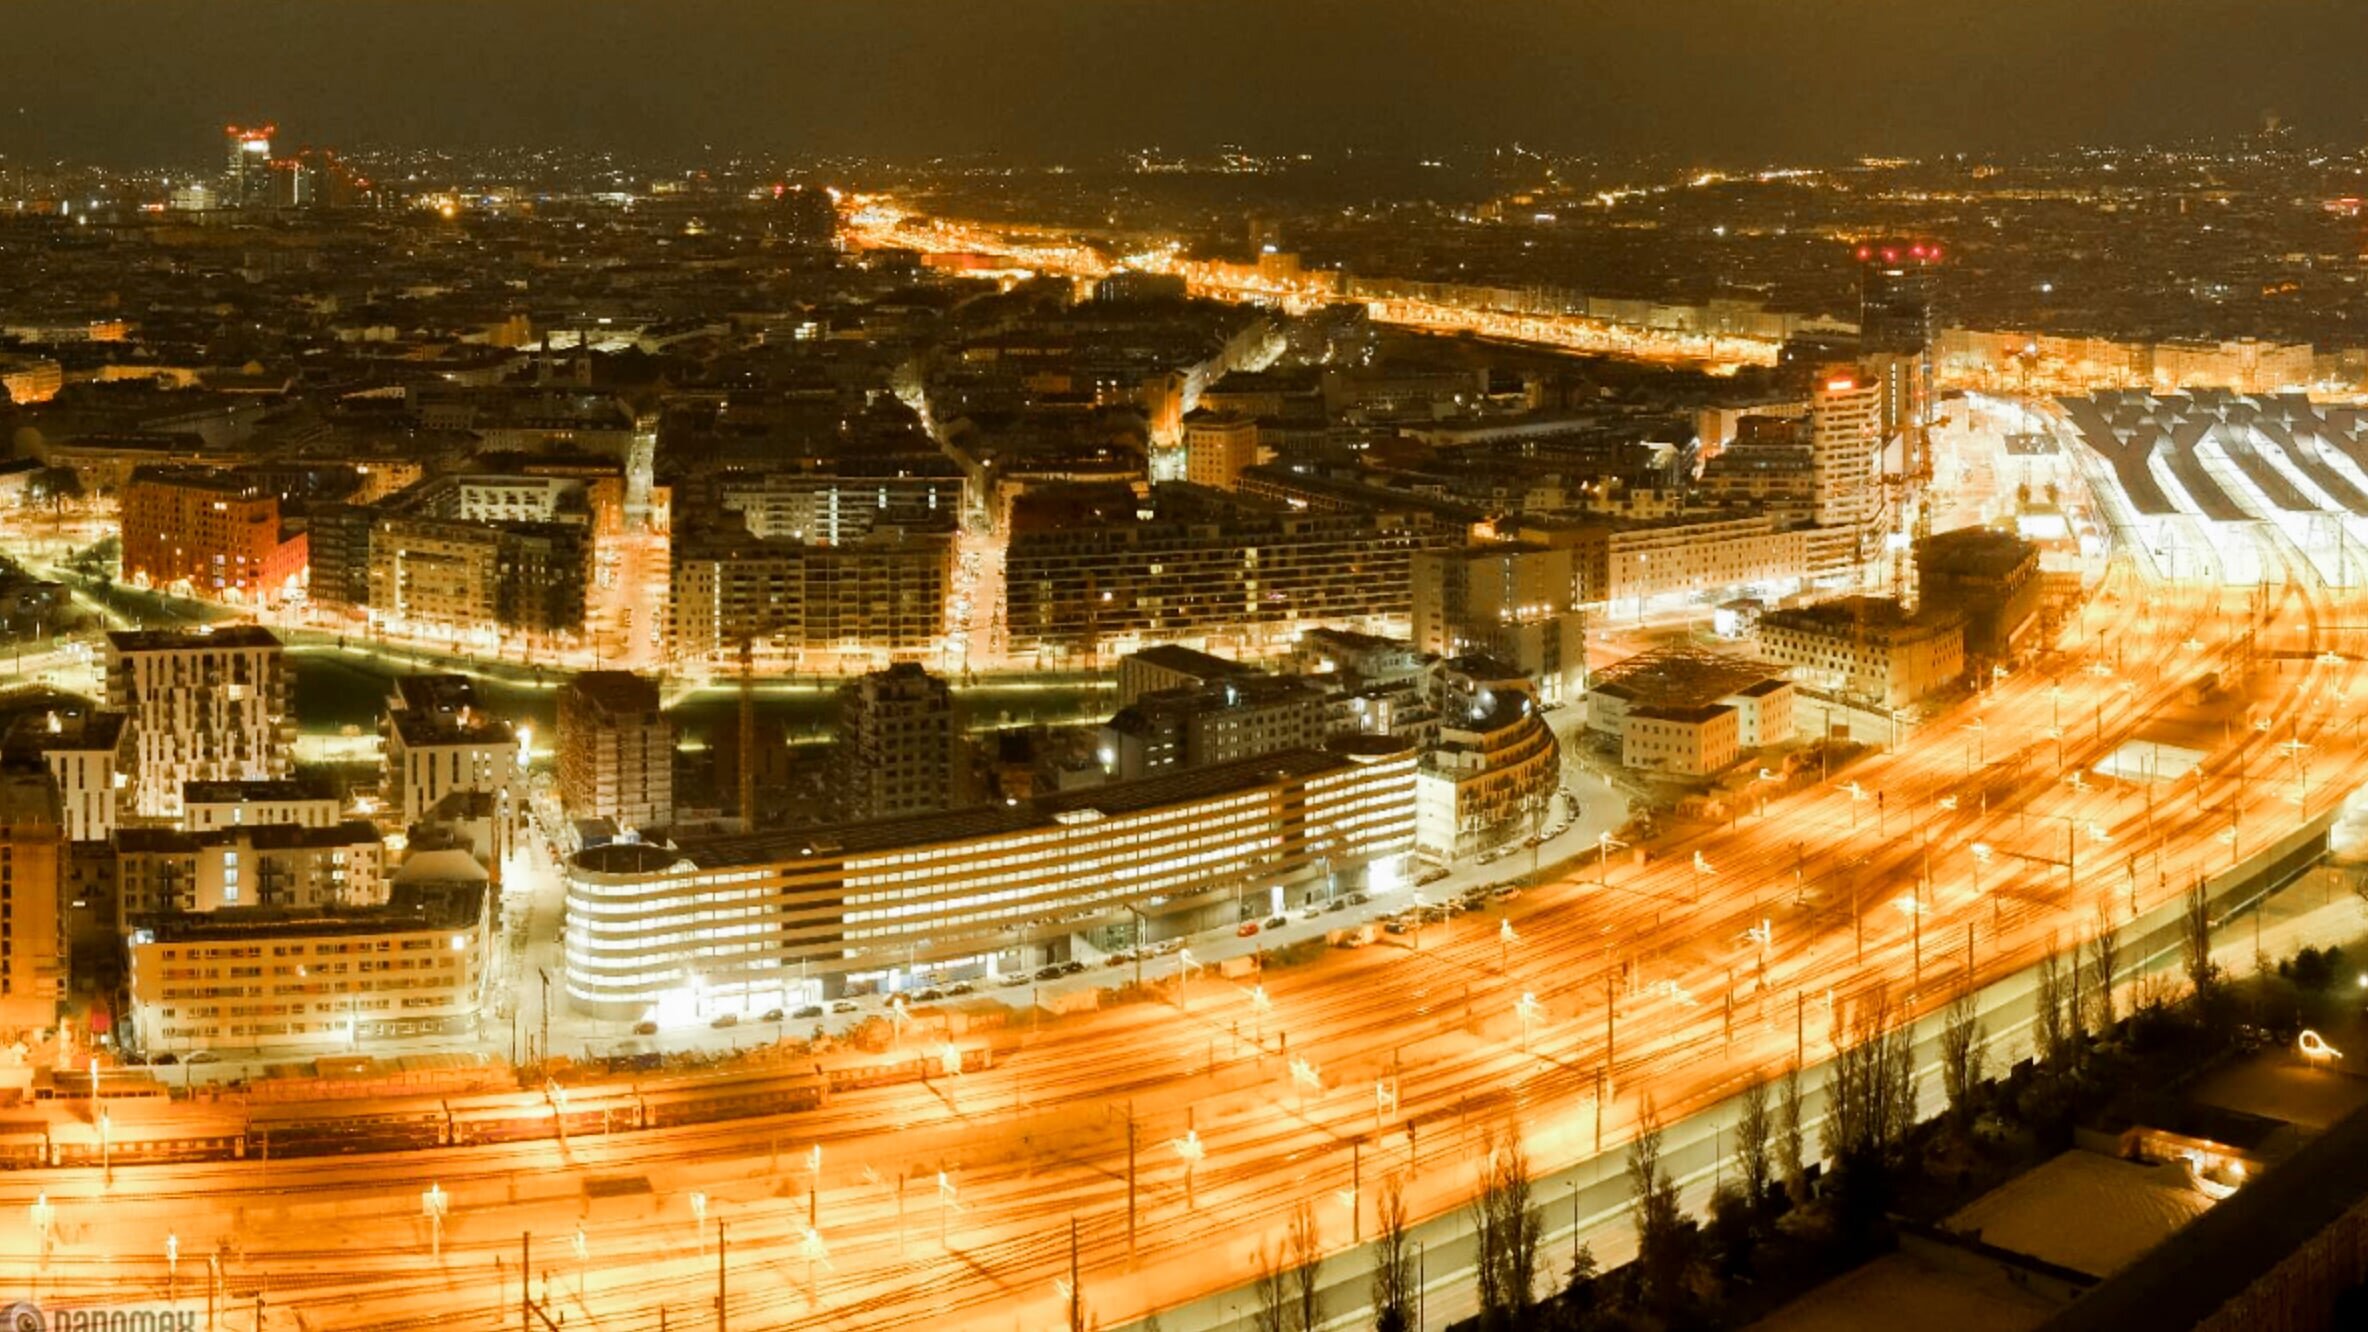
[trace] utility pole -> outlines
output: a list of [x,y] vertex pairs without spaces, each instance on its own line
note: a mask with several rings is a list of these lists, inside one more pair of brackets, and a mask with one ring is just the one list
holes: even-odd
[[1130,1268],[1136,1260],[1137,1246],[1137,1126],[1131,1099],[1128,1103],[1127,1138],[1128,1254]]
[[1069,1288],[1070,1320],[1069,1325],[1073,1332],[1081,1332],[1084,1327],[1079,1254],[1078,1225],[1076,1217],[1072,1215],[1069,1228],[1069,1265],[1070,1269]]
[[756,785],[756,720],[753,684],[753,646],[751,637],[743,635],[739,644],[738,721],[739,769],[738,774],[739,812],[746,832],[756,831],[755,791]]
[[549,1005],[550,979],[547,968],[537,968],[540,985],[540,1013],[541,1033],[537,1052],[538,1064],[547,1067],[550,1059],[549,1048],[549,1036],[550,1016]]
[[717,1219],[718,1253],[716,1309],[718,1332],[727,1332],[727,1293],[726,1282],[727,1260],[726,1225],[720,1214]]

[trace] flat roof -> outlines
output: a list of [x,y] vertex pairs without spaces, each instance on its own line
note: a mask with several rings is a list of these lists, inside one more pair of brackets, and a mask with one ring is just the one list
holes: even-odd
[[160,629],[108,632],[107,637],[112,650],[125,653],[150,651],[243,648],[280,648],[282,642],[266,628],[250,625],[229,625],[217,628],[202,627],[194,630]]
[[[798,830],[681,838],[673,851],[641,844],[621,844],[639,849],[620,853],[617,844],[578,853],[577,861],[595,872],[648,872],[685,859],[703,869],[825,859],[980,838],[1057,826],[1080,817],[1127,814],[1216,798],[1283,780],[1312,778],[1396,754],[1413,755],[1412,745],[1386,737],[1360,736],[1319,749],[1293,749],[1141,780],[1044,794],[1026,802]],[[603,861],[628,862],[623,869],[611,869]]]
[[1590,690],[1630,699],[1645,707],[1684,708],[1710,704],[1766,680],[1782,678],[1783,668],[1767,663],[1690,648],[1669,648],[1638,654],[1597,672]]

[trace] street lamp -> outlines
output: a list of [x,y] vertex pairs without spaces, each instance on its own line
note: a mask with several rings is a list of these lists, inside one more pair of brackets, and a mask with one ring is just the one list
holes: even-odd
[[1500,919],[1499,939],[1500,943],[1500,974],[1509,975],[1509,949],[1518,937],[1511,924],[1509,918]]
[[168,1266],[168,1303],[177,1298],[177,1266],[179,1251],[179,1244],[177,1233],[169,1233],[166,1242],[166,1254]]
[[1205,1155],[1205,1149],[1195,1129],[1190,1129],[1183,1138],[1172,1140],[1171,1145],[1185,1165],[1185,1184],[1187,1211],[1195,1210],[1194,1181],[1196,1167]]
[[40,1262],[45,1265],[51,1246],[54,1217],[54,1210],[44,1191],[39,1193],[29,1209],[31,1221],[36,1233]]
[[449,1208],[449,1195],[441,1189],[440,1184],[432,1183],[430,1188],[421,1194],[422,1212],[431,1226],[431,1255],[440,1261],[442,1227]]
[[1253,1010],[1253,1044],[1263,1056],[1263,1019],[1272,1009],[1271,999],[1261,984],[1251,989],[1249,997]]
[[694,1218],[694,1231],[699,1254],[704,1255],[704,1224],[708,1209],[708,1196],[702,1191],[693,1191],[688,1196],[688,1205]]

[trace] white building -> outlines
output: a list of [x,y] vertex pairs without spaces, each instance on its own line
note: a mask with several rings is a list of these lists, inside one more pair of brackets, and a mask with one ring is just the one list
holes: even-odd
[[62,707],[20,717],[8,737],[11,752],[38,754],[57,783],[66,838],[70,841],[104,841],[117,828],[119,813],[128,811],[131,780],[138,760],[127,714]]
[[223,1048],[369,1053],[375,1040],[416,1036],[474,1034],[485,1005],[491,953],[485,883],[403,884],[385,906],[343,911],[281,911],[247,909],[171,918],[135,932],[130,940],[131,1045],[151,1055]]
[[976,976],[1066,955],[1081,937],[1117,944],[1229,924],[1352,887],[1384,892],[1399,885],[1413,843],[1415,760],[1411,747],[1382,737],[1350,737],[1313,749],[958,812],[658,845],[625,841],[581,850],[567,864],[566,989],[572,1007],[605,1018],[678,1020],[792,1004],[854,980],[899,987],[919,976]]
[[183,787],[183,828],[195,832],[237,826],[294,825],[310,828],[327,828],[342,822],[344,815],[340,802],[326,785],[305,779],[279,779],[273,780],[189,782]]
[[190,631],[152,630],[108,633],[105,657],[107,706],[130,714],[135,743],[134,812],[145,817],[179,817],[184,784],[191,781],[240,780],[283,777],[291,767],[286,670],[280,641],[268,631],[252,625]]

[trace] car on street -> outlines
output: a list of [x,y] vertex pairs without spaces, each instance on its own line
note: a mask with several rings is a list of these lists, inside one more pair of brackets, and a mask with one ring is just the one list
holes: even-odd
[[820,1004],[808,1004],[796,1008],[792,1014],[793,1018],[800,1020],[819,1018],[825,1015],[826,1009]]
[[1085,962],[1073,959],[1061,964],[1060,970],[1063,975],[1073,975],[1081,973],[1086,970]]
[[780,1008],[773,1008],[765,1011],[759,1020],[766,1022],[781,1022],[784,1018],[784,1010]]
[[1003,976],[999,978],[998,984],[1005,988],[1011,988],[1028,985],[1029,977],[1024,973],[1015,972]]
[[1352,905],[1364,905],[1370,902],[1370,896],[1361,890],[1352,892],[1344,899]]
[[635,1024],[633,1030],[634,1034],[643,1036],[654,1035],[658,1032],[660,1026],[653,1020],[644,1020]]
[[184,1063],[193,1065],[219,1062],[219,1056],[208,1050],[199,1050],[189,1053],[184,1059]]
[[831,1003],[830,1012],[841,1014],[850,1013],[858,1011],[859,1005],[849,999],[839,999]]
[[1277,914],[1264,920],[1263,927],[1270,930],[1282,928],[1290,922],[1286,915]]
[[969,981],[959,981],[948,987],[947,992],[950,996],[960,996],[972,994],[975,988]]
[[1244,921],[1237,928],[1237,937],[1251,937],[1257,935],[1261,928],[1258,922],[1252,921]]
[[732,1012],[727,1012],[718,1015],[711,1022],[711,1027],[718,1029],[725,1029],[737,1026],[739,1021],[739,1014]]
[[911,1000],[918,1003],[926,1003],[939,1001],[945,997],[944,992],[934,987],[926,987],[912,993]]

